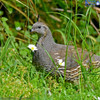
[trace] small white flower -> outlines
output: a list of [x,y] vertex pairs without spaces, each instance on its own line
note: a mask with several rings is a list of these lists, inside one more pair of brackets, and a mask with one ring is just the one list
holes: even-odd
[[52,93],[49,91],[48,92],[48,93],[51,97]]
[[100,98],[99,96],[97,100],[100,100]]
[[58,64],[61,66],[65,66],[65,61],[64,63],[62,59],[58,59]]
[[29,44],[28,47],[30,49],[34,52],[36,50],[38,50],[36,46],[32,44]]
[[98,0],[96,3],[97,6],[100,5],[100,2]]
[[16,30],[19,31],[21,30],[21,27],[16,27]]

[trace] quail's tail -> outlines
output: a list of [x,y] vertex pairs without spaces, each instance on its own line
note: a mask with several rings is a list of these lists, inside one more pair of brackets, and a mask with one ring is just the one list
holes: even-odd
[[95,67],[93,68],[97,68],[100,67],[100,56],[94,55],[93,55],[91,59],[92,61],[92,65]]

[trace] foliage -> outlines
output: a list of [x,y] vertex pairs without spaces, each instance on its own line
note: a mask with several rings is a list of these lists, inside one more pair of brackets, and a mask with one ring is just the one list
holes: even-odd
[[[35,23],[37,20],[38,14],[40,17],[40,21],[45,22],[50,28],[52,30],[53,36],[56,42],[61,43],[67,44],[67,45],[71,44],[77,47],[78,46],[83,47],[81,48],[86,49],[90,52],[91,51],[97,54],[98,55],[100,55],[100,31],[99,34],[100,28],[100,19],[98,18],[98,14],[92,6],[85,7],[84,0],[66,0],[57,0],[47,0],[49,1],[43,0],[9,0],[1,0],[0,3],[0,47],[0,77],[0,97],[6,98],[4,97],[23,98],[34,98],[38,100],[41,99],[53,99],[55,100],[60,99],[65,100],[66,98],[69,100],[78,100],[82,99],[91,100],[97,98],[95,97],[100,97],[100,82],[99,75],[100,73],[98,69],[91,71],[91,73],[86,73],[87,78],[88,79],[84,81],[83,79],[79,81],[78,86],[77,84],[73,84],[68,82],[64,83],[61,77],[58,80],[54,77],[48,76],[47,78],[45,72],[43,73],[35,70],[35,66],[33,65],[32,64],[32,57],[33,53],[27,48],[28,44],[33,43],[31,44],[36,44],[38,38],[37,34],[30,34],[30,30],[34,21]],[[96,29],[93,27],[96,26]]]

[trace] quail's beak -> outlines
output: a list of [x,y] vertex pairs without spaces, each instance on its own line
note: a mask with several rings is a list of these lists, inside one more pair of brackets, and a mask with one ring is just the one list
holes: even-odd
[[32,27],[31,32],[31,33],[35,32],[35,31]]

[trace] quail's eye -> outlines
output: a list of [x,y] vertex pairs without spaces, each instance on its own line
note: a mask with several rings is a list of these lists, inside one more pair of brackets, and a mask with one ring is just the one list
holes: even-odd
[[38,28],[41,28],[41,26],[38,26]]

